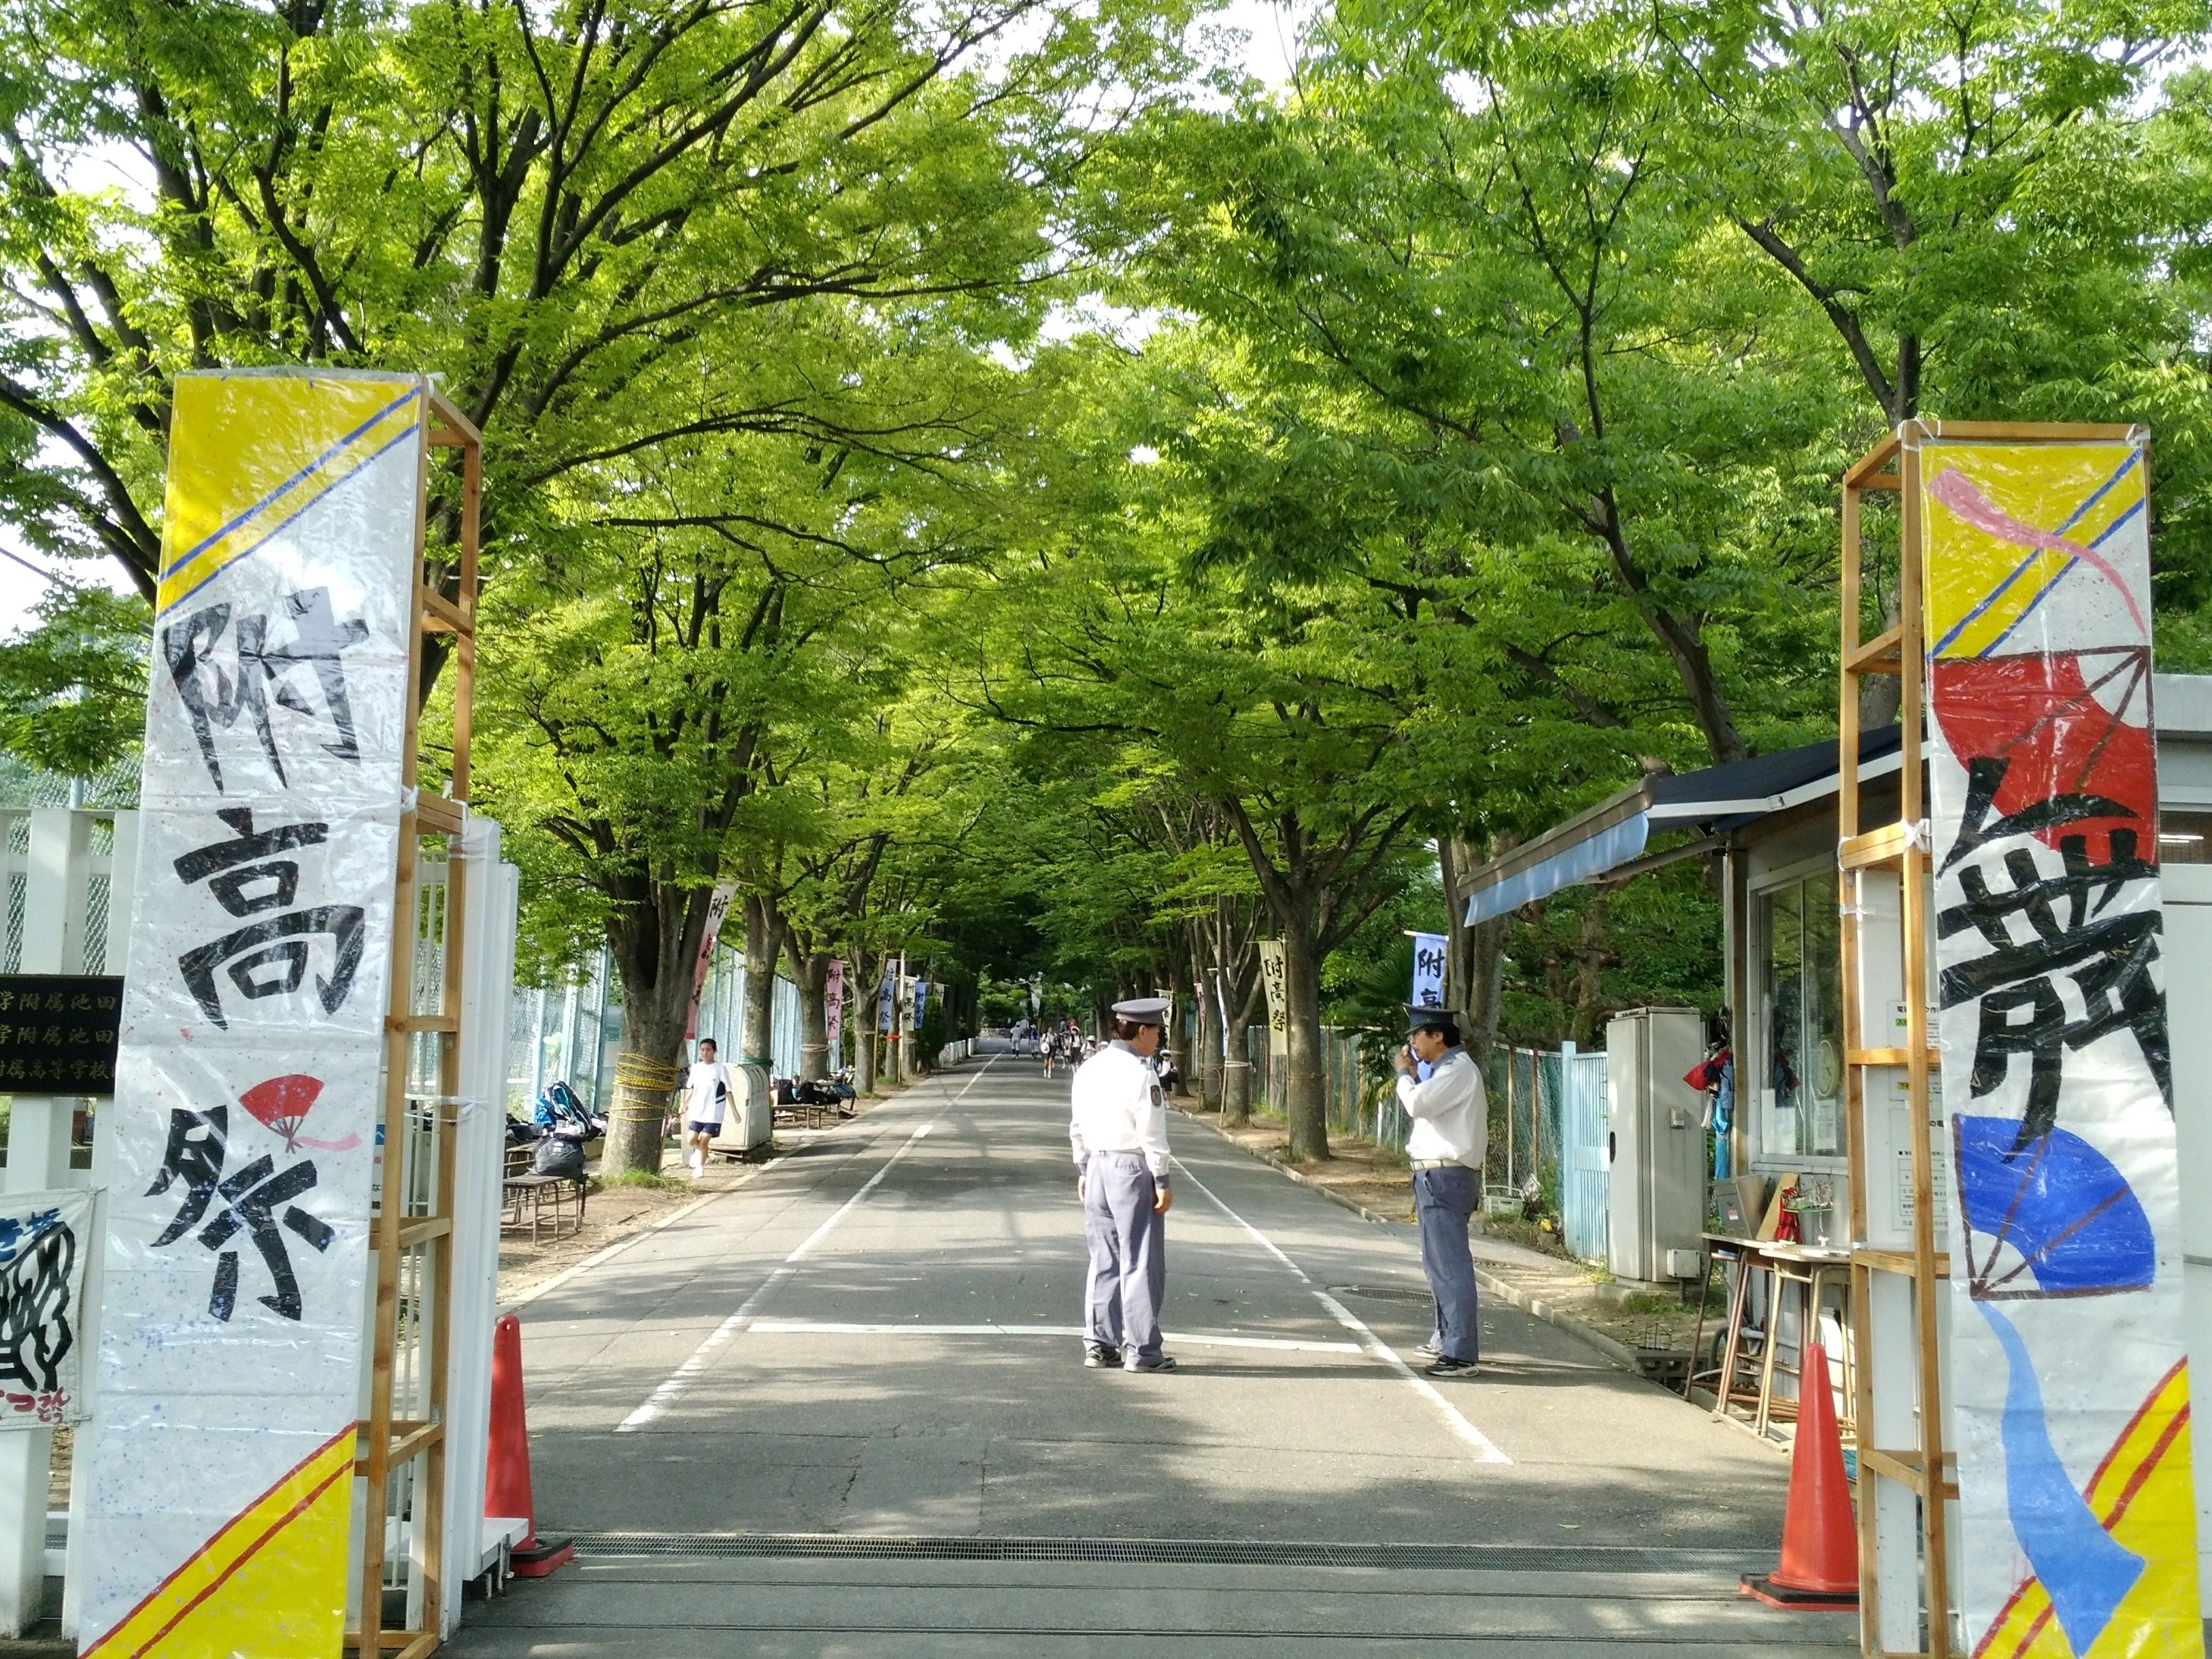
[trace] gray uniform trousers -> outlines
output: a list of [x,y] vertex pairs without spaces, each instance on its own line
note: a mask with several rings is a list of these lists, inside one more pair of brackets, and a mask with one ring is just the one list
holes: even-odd
[[1470,1220],[1480,1198],[1479,1176],[1473,1169],[1454,1165],[1412,1172],[1424,1267],[1436,1309],[1431,1340],[1445,1358],[1473,1363],[1480,1359],[1480,1323],[1475,1278],[1469,1241]]
[[1153,1210],[1157,1186],[1141,1152],[1092,1152],[1085,1170],[1085,1221],[1090,1261],[1086,1284],[1086,1342],[1124,1350],[1125,1363],[1132,1358],[1149,1365],[1163,1352],[1160,1319],[1165,1284],[1164,1218]]

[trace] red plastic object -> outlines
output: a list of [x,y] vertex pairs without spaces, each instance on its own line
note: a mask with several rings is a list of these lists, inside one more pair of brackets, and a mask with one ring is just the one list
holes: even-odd
[[1830,1387],[1828,1363],[1823,1346],[1812,1343],[1806,1351],[1780,1559],[1772,1574],[1744,1576],[1742,1593],[1771,1606],[1796,1610],[1851,1609],[1859,1605],[1858,1553],[1855,1520]]
[[510,1571],[518,1577],[545,1577],[574,1557],[570,1540],[547,1543],[537,1538],[527,1435],[519,1319],[508,1313],[495,1322],[492,1355],[489,1428],[484,1512],[488,1518],[521,1516],[528,1522],[525,1538],[509,1551]]

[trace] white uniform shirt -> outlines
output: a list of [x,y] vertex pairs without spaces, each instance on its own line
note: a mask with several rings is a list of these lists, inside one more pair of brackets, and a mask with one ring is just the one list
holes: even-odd
[[1408,1160],[1443,1159],[1480,1170],[1486,1154],[1486,1093],[1479,1069],[1462,1048],[1448,1048],[1425,1081],[1401,1073],[1396,1085],[1397,1097],[1413,1121],[1404,1148]]
[[1071,1085],[1072,1115],[1070,1134],[1074,1163],[1082,1168],[1092,1152],[1142,1152],[1155,1181],[1164,1182],[1170,1172],[1165,1110],[1152,1069],[1127,1044],[1116,1040],[1100,1049],[1078,1068]]
[[720,1125],[723,1115],[723,1095],[729,1086],[729,1073],[726,1062],[701,1062],[690,1066],[684,1091],[685,1121]]

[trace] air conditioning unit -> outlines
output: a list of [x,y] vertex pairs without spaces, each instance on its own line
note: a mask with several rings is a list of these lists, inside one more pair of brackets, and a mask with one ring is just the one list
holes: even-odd
[[1653,1007],[1626,1011],[1608,1022],[1607,1042],[1610,1166],[1607,1265],[1616,1279],[1651,1283],[1696,1276],[1705,1211],[1707,1136],[1702,1124],[1705,1097],[1681,1079],[1704,1056],[1704,1017],[1693,1008]]

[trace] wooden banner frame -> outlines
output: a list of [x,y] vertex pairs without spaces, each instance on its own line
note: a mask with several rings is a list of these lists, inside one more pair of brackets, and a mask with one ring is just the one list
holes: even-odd
[[[348,1650],[364,1656],[422,1659],[440,1646],[445,1596],[442,1568],[446,1526],[473,1524],[473,1517],[443,1515],[456,1153],[460,1083],[459,1036],[465,868],[459,844],[468,800],[482,483],[481,434],[436,386],[426,383],[417,501],[409,703],[406,720],[390,999],[385,1022],[381,1182],[371,1226],[375,1290],[366,1417],[359,1420],[356,1470],[367,1486],[362,1531],[355,1544],[360,1563],[359,1624],[345,1638]],[[419,793],[421,694],[430,635],[452,635],[453,744],[447,794]],[[445,597],[446,567],[428,560],[431,450],[459,451],[453,566],[457,597]],[[387,1524],[396,1511],[414,1546],[405,1552],[420,1585],[410,1584],[400,1628],[385,1628]],[[429,839],[446,842],[443,889],[428,888],[417,878]],[[413,1410],[404,1416],[394,1403],[402,1394]]]
[[[1851,1271],[1856,1413],[1861,1432],[1859,1504],[1862,1650],[1867,1659],[1951,1659],[1956,1653],[1951,1601],[1957,1459],[1947,1449],[1938,1298],[1946,1294],[1949,1255],[1937,1246],[1929,1074],[1940,1069],[1926,999],[1931,864],[1924,771],[1927,648],[1923,618],[1925,532],[1919,507],[1921,443],[1938,438],[2052,442],[2124,441],[2134,428],[2125,425],[1912,421],[1905,422],[1845,471],[1841,486],[1841,534],[1838,878],[1853,1252]],[[1870,1067],[1904,1068],[1908,1080],[1912,1227],[1909,1249],[1869,1249],[1869,1199],[1880,1184],[1869,1152],[1865,1080]],[[1905,1046],[1869,1044],[1859,991],[1864,920],[1852,898],[1855,872],[1893,869],[1900,880]],[[1922,1588],[1921,1644],[1901,1650],[1882,1645],[1876,1491],[1885,1480],[1905,1487],[1919,1503],[1917,1581]],[[1911,1358],[1917,1398],[1917,1443],[1875,1444],[1878,1355],[1874,1316],[1875,1281],[1883,1276],[1901,1277],[1909,1287],[1916,1351]],[[1859,695],[1865,677],[1892,675],[1900,679],[1901,805],[1896,823],[1862,827]],[[1860,637],[1863,571],[1860,513],[1869,490],[1899,495],[1899,622],[1869,640]]]

